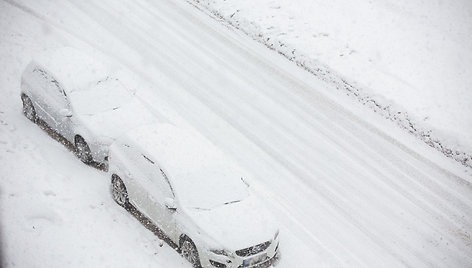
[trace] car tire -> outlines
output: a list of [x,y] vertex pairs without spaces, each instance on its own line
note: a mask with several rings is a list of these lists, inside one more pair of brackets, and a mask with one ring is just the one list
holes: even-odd
[[129,200],[127,190],[125,185],[119,176],[115,174],[113,174],[111,180],[111,193],[114,200],[117,204],[125,208],[126,210],[129,206]]
[[191,263],[192,267],[197,268],[201,268],[201,265],[199,255],[195,245],[191,239],[186,236],[184,236],[180,243],[180,250],[181,254],[185,259]]
[[93,160],[91,151],[88,145],[85,141],[81,136],[76,136],[75,139],[75,144],[76,154],[79,159],[84,163],[86,164],[90,164],[92,161]]
[[26,94],[22,94],[21,97],[23,105],[23,113],[25,116],[27,118],[34,123],[37,123],[38,118],[32,101],[31,100]]

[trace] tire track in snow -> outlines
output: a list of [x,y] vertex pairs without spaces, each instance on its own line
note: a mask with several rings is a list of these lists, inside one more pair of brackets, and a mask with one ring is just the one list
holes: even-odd
[[[370,160],[367,162],[358,162],[358,164],[370,164],[369,168],[375,167],[375,164],[382,163],[382,168],[386,168],[386,162],[390,168],[388,172],[386,171],[382,172],[382,170],[378,169],[376,175],[381,175],[379,176],[390,178],[391,182],[399,174],[403,174],[407,179],[408,177],[406,173],[412,172],[416,174],[413,179],[408,182],[413,182],[417,179],[423,176],[422,183],[418,185],[418,189],[426,186],[428,187],[424,189],[431,189],[431,194],[427,195],[429,200],[434,200],[435,195],[440,196],[445,194],[449,196],[449,201],[447,196],[435,203],[438,204],[444,202],[448,205],[454,199],[454,206],[461,203],[465,204],[465,208],[469,207],[467,200],[467,193],[470,193],[470,187],[468,191],[463,188],[458,187],[456,182],[449,184],[445,183],[441,183],[440,179],[438,184],[434,181],[430,181],[434,184],[427,185],[423,185],[430,183],[426,181],[430,178],[433,179],[435,177],[425,173],[419,169],[412,165],[407,163],[412,159],[406,160],[399,158],[395,159],[395,163],[388,163],[392,158],[395,158],[395,154],[392,153],[390,156],[384,156],[380,159],[376,160]],[[214,107],[214,112],[219,110],[218,116],[223,118],[229,123],[236,124],[240,125],[235,127],[240,131],[256,144],[264,144],[262,139],[261,141],[261,136],[254,132],[252,132],[247,128],[255,126],[249,122],[238,122],[238,118],[234,118],[234,114],[225,114],[224,106],[228,107],[232,107],[231,104],[236,107],[241,104],[233,102],[229,102],[231,98],[238,97],[238,95],[233,95],[230,97],[226,96],[220,97],[216,101],[214,96],[220,91],[208,91],[214,89],[211,87],[207,87],[205,81],[199,81],[198,77],[193,76],[192,79],[184,76],[173,75],[173,73],[178,73],[182,70],[171,65],[178,64],[176,63],[163,64],[161,65],[174,71],[168,71],[168,73],[176,79],[180,79],[185,81],[179,81],[179,83],[182,87],[187,89],[187,93],[193,94],[194,97],[200,98],[200,102],[204,105]],[[325,131],[324,133],[315,135],[320,138],[325,138],[325,142],[329,142],[327,138],[333,135],[331,140],[331,144],[333,147],[337,147],[338,153],[341,154],[343,159],[347,159],[353,161],[349,163],[357,162],[356,161],[353,160],[360,157],[352,157],[353,151],[355,154],[355,146],[351,146],[351,148],[342,142],[344,138],[349,137],[355,141],[357,139],[356,145],[363,144],[363,139],[358,139],[356,135],[349,133],[350,131],[347,125],[342,125],[340,125],[340,122],[336,128],[336,121],[332,119],[337,119],[337,113],[330,113],[331,121],[330,118],[316,118],[315,123],[323,127],[318,129],[317,132],[321,132]],[[139,48],[139,51],[143,54],[152,55],[152,58],[157,62],[161,60],[166,61],[172,62],[174,59],[170,55],[178,55],[178,53],[182,53],[177,48],[169,47],[168,45],[167,50],[170,52],[169,55],[157,55],[157,53],[152,51],[151,47],[155,47],[158,51],[162,47],[157,47],[153,44],[158,43],[161,40],[154,38],[143,38],[146,42],[138,45],[136,40],[122,40],[123,43],[127,43],[131,47],[135,49]],[[287,146],[278,150],[278,151],[269,144],[265,144],[267,145],[269,151],[273,151],[272,155],[274,159],[279,160],[281,155],[285,158],[291,158],[290,154],[286,154],[287,152],[292,154],[296,153],[289,150],[291,146]],[[280,144],[287,144],[290,142],[304,137],[291,134],[292,138],[284,137],[284,132],[288,133],[286,127],[277,125],[278,129],[277,132],[273,132],[279,137],[285,138],[287,140],[284,142],[280,142]],[[258,110],[251,107],[246,106],[245,109],[241,109],[240,111],[250,115],[261,113],[262,108]],[[295,150],[299,158],[303,158],[303,156],[310,152],[309,148],[302,148],[298,146],[296,150]],[[361,132],[362,128],[358,126],[351,127],[351,129],[357,129],[357,133],[366,134],[370,137],[374,137],[376,133],[372,134],[370,133],[371,129]],[[314,171],[320,176],[329,176],[324,174],[336,174],[336,171],[327,169],[324,171]],[[426,163],[421,165],[424,169],[426,167],[431,170],[427,171],[431,174],[437,173],[442,175],[442,173],[434,168],[427,167]],[[168,31],[167,27],[163,27],[164,31],[166,30],[167,32],[175,30],[172,24],[170,19],[166,19],[169,27]],[[196,69],[200,68],[199,64],[195,64],[190,67],[181,64],[182,69],[186,68],[191,70],[192,68]],[[311,170],[307,169],[304,176],[299,176],[299,179],[314,177],[310,175]],[[380,149],[368,147],[366,148],[372,152],[377,152],[377,156],[382,155]],[[123,38],[123,35],[121,29],[116,29],[114,34],[119,38]],[[182,37],[178,38],[174,34],[174,40],[180,40],[180,42],[188,42],[188,37],[187,39]],[[336,205],[337,198],[328,197],[326,202],[333,201]],[[227,64],[222,65],[228,70],[234,71],[238,68],[231,68]],[[454,193],[459,192],[456,190],[463,190],[460,193],[460,199],[454,197]],[[267,114],[259,116],[258,122],[263,122],[262,118],[266,117],[267,119]],[[181,14],[177,17],[182,21],[185,22],[185,18],[182,17],[185,16]],[[297,107],[295,100],[290,108],[292,110]],[[331,189],[335,190],[340,184],[334,184]],[[320,161],[325,164],[329,164],[329,162],[323,162],[321,157],[317,159],[317,161]],[[388,173],[393,172],[396,168],[398,171],[390,176],[388,176]],[[198,81],[199,86],[197,87],[191,83],[196,81]],[[351,119],[353,119],[348,117],[348,119],[343,120],[343,124],[344,124]],[[203,93],[207,94],[204,99],[199,95]],[[206,124],[200,122],[200,130]],[[219,49],[224,46],[215,46],[211,47],[215,49],[217,48]],[[234,57],[233,58],[236,63],[239,58],[238,56]],[[191,91],[193,89],[199,90],[198,94]],[[215,55],[215,53],[209,53],[207,48],[206,53],[210,55]],[[205,63],[204,59],[200,58],[200,63]],[[189,112],[184,113],[189,117],[192,118]],[[284,88],[282,87],[272,87],[279,90]],[[109,25],[105,25],[107,29],[113,28]],[[269,94],[264,94],[266,98],[272,96]],[[304,183],[312,184],[312,181],[309,180]],[[247,68],[251,70],[252,65],[248,65]],[[268,88],[262,87],[258,90],[263,90]],[[445,186],[442,192],[440,186]],[[351,258],[354,259],[356,258],[351,253]],[[464,204],[461,208],[459,205],[460,210],[464,209]],[[174,96],[172,101],[175,103],[176,101]],[[410,196],[413,196],[415,192],[411,192]],[[298,171],[298,167],[295,166],[294,169]],[[139,27],[137,27],[136,32],[139,32]],[[242,55],[241,60],[247,55]],[[326,125],[330,126],[333,129],[329,129]],[[136,36],[136,34],[130,34],[130,36]],[[119,24],[113,26],[115,27],[119,27]],[[306,116],[310,117],[307,111]],[[344,134],[335,133],[338,131]],[[161,42],[161,46],[166,44]],[[383,145],[379,147],[385,146],[381,143],[376,143]],[[419,163],[421,161],[417,160],[415,162]],[[301,215],[302,211],[296,215]],[[470,219],[465,221],[470,223]],[[93,19],[97,18],[98,15],[96,15]],[[270,119],[271,123],[275,120]],[[113,17],[114,14],[108,14]],[[191,53],[186,56],[192,56]],[[210,63],[211,63],[211,60],[206,60]],[[407,155],[409,159],[412,156]],[[417,202],[417,200],[413,200],[412,202]],[[170,17],[168,15],[162,17]],[[226,101],[223,105],[222,101]],[[452,178],[451,180],[453,181],[456,179]],[[406,188],[409,184],[405,184]],[[258,59],[253,59],[254,62]],[[330,110],[334,107],[329,107]],[[316,147],[311,147],[311,149],[316,148]],[[362,261],[357,262],[362,264]],[[210,103],[211,97],[213,99]],[[401,192],[400,189],[396,191]],[[193,118],[199,119],[194,116]],[[128,31],[132,33],[134,31]],[[279,82],[282,79],[278,79]],[[325,106],[323,109],[327,109]],[[310,111],[314,111],[311,108]],[[298,113],[297,116],[301,116]],[[343,189],[339,189],[340,192]],[[452,214],[449,211],[448,214]],[[335,219],[334,215],[332,219]],[[167,10],[163,8],[162,10]],[[92,44],[94,42],[89,42]],[[285,112],[289,111],[287,109]],[[195,45],[195,42],[192,43]],[[318,108],[321,110],[321,107]],[[198,49],[202,49],[201,47]],[[240,93],[242,94],[242,90]],[[262,143],[258,143],[258,141]],[[451,185],[451,187],[447,186]],[[424,173],[423,175],[420,174]],[[436,258],[435,256],[432,257]]]

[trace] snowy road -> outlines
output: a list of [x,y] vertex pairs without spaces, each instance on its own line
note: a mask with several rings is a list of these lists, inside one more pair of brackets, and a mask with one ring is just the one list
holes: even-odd
[[350,266],[389,267],[409,266],[418,267],[472,267],[472,190],[470,172],[362,108],[275,53],[224,26],[184,1],[85,1],[1,1],[1,55],[2,63],[0,113],[0,201],[5,266],[61,267],[65,266],[164,267],[190,267],[167,245],[159,249],[156,237],[111,201],[106,174],[81,164],[72,154],[21,115],[19,96],[19,75],[29,58],[44,47],[71,45],[87,50],[97,49],[135,73],[143,81],[136,86],[138,93],[160,119],[196,128],[254,174],[253,185],[280,221],[282,258],[278,267]]

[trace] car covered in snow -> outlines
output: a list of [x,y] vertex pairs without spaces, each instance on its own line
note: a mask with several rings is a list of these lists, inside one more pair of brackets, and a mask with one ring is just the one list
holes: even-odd
[[53,51],[42,53],[29,63],[22,75],[21,82],[21,99],[23,103],[23,112],[27,118],[36,123],[40,121],[70,142],[73,146],[79,159],[85,163],[95,162],[106,163],[109,145],[119,136],[132,128],[144,123],[149,123],[153,121],[153,117],[135,96],[135,92],[125,87],[119,79],[112,76],[109,70],[99,62],[93,58],[72,48],[65,47]]
[[111,193],[114,200],[120,205],[128,209],[135,208],[161,230],[177,247],[183,256],[195,267],[249,267],[270,265],[277,255],[279,244],[278,229],[272,217],[257,198],[251,192],[247,180],[248,176],[237,164],[229,159],[210,142],[200,135],[169,124],[148,124],[132,130],[116,140],[110,148],[109,171],[111,179]]

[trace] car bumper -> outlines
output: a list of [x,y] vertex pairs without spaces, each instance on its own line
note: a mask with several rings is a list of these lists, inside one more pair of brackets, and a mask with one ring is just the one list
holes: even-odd
[[211,252],[208,252],[201,257],[201,263],[202,267],[233,268],[259,268],[268,267],[275,262],[278,258],[279,244],[279,240],[274,240],[269,247],[265,250],[257,254],[245,257],[238,256],[234,253],[232,256],[228,256],[218,255]]

